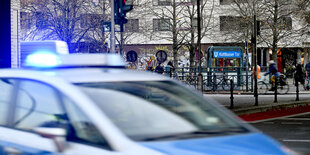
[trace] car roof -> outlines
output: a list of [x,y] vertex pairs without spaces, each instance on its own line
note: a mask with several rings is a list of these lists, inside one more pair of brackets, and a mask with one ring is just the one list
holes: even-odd
[[71,83],[90,82],[107,82],[126,81],[153,81],[172,80],[169,77],[161,75],[160,74],[146,71],[141,71],[125,69],[103,68],[73,68],[71,69],[61,69],[53,70],[52,72],[56,73],[56,75],[67,80],[73,82]]
[[73,68],[51,69],[46,69],[42,70],[34,69],[1,69],[0,71],[3,76],[9,77],[30,78],[38,80],[51,77],[55,78],[59,78],[63,79],[72,83],[99,82],[106,82],[129,81],[157,81],[172,80],[169,77],[155,73],[147,71],[142,71],[126,69],[108,68],[94,68],[82,67],[80,68]]

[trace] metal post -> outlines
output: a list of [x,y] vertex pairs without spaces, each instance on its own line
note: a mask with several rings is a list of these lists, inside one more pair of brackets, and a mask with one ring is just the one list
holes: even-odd
[[216,76],[214,72],[213,74],[213,91],[217,90],[216,89]]
[[123,31],[122,32],[123,28],[123,23],[122,23],[120,28],[121,28],[120,36],[121,34],[121,36],[119,48],[120,53],[119,53],[122,57],[123,55],[123,46],[124,42]]
[[111,0],[111,27],[110,46],[111,51],[109,52],[116,53],[115,48],[115,13],[114,9],[115,5],[115,0]]
[[245,76],[246,80],[246,92],[248,92],[248,81],[249,83],[248,78],[248,69],[249,71],[248,67],[249,69],[248,62],[248,43],[246,39],[245,41],[245,46],[246,58],[245,62],[246,60],[246,78]]
[[298,84],[299,86],[298,81],[296,78],[295,82],[296,90],[296,101],[299,101],[299,87]]
[[199,63],[198,70],[199,68],[197,80],[199,80],[197,86],[198,90],[203,91],[203,83],[202,85],[203,78],[201,66],[202,65],[201,58],[202,57],[201,50],[201,25],[200,8],[200,0],[197,0],[197,18],[198,22],[197,20],[198,27],[197,25],[198,33],[198,38],[197,42],[198,50],[198,61]]
[[278,80],[279,79],[275,78],[275,84],[274,97],[274,103],[277,103],[277,95],[278,91],[277,93],[278,84]]
[[230,95],[231,93],[230,102],[231,100],[230,105],[230,109],[233,109],[234,107],[233,99],[234,101],[233,92],[233,81],[234,80],[230,79]]
[[254,41],[253,46],[254,44],[253,48],[253,52],[254,64],[254,89],[255,105],[256,106],[258,106],[258,100],[257,85],[257,60],[256,62],[257,58],[257,49],[255,48],[257,48],[256,44],[257,46],[256,40],[257,32],[257,28],[256,15],[254,15],[254,31],[253,31],[254,33],[253,38],[252,40]]

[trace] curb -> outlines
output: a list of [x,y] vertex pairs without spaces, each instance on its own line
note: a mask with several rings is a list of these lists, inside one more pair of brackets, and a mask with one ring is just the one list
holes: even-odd
[[273,103],[269,105],[264,105],[256,107],[250,107],[234,109],[229,109],[232,111],[237,115],[239,116],[243,115],[247,115],[252,114],[261,113],[269,111],[281,110],[293,108],[306,106],[310,106],[310,101],[293,101],[295,102],[281,103],[282,104],[275,103],[277,104]]

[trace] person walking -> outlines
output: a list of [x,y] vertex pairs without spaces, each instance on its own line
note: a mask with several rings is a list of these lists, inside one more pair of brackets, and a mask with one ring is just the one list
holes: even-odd
[[[256,75],[257,79],[260,79],[261,77],[260,72],[261,74],[261,69],[259,65],[258,64],[256,70],[257,68],[257,74]],[[255,69],[253,65],[252,69],[253,71],[253,78],[255,74]]]
[[163,74],[164,70],[165,69],[161,66],[161,62],[160,64],[159,62],[155,69],[155,73],[156,72],[160,74]]
[[304,85],[304,74],[303,70],[300,59],[297,63],[296,68],[295,66],[295,71],[294,75],[295,79],[294,79],[296,83],[295,83],[297,86],[297,82],[302,83],[300,84]]
[[306,90],[309,90],[310,88],[309,89],[310,75],[310,61],[306,64],[305,68],[306,76],[306,87],[305,85]]
[[174,71],[174,67],[172,62],[170,61],[169,61],[166,66],[165,69],[166,74],[171,77],[172,77],[172,72]]

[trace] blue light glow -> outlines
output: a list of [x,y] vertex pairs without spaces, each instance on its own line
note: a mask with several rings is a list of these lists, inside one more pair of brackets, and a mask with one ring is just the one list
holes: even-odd
[[31,54],[26,57],[26,64],[27,66],[38,67],[54,67],[60,64],[61,64],[61,62],[59,58],[56,54],[48,52],[37,52],[32,54]]

